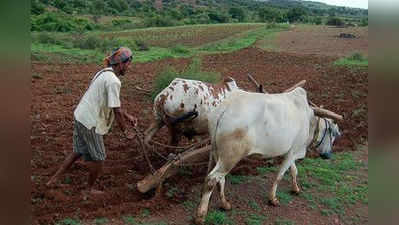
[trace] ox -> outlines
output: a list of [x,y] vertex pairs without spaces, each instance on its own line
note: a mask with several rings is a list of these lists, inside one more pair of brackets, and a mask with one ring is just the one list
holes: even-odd
[[323,158],[329,158],[335,138],[340,135],[339,128],[332,120],[315,116],[316,110],[308,105],[306,91],[302,88],[297,88],[287,93],[275,94],[267,94],[251,93],[239,90],[232,93],[209,117],[209,131],[212,141],[212,149],[210,154],[209,169],[214,161],[216,164],[206,178],[203,188],[201,201],[194,221],[198,224],[203,224],[208,208],[209,200],[215,185],[219,186],[222,208],[230,210],[231,206],[224,196],[225,177],[234,166],[243,158],[252,154],[260,154],[267,158],[285,155],[285,159],[281,165],[269,195],[270,203],[274,205],[278,205],[276,194],[277,185],[288,168],[290,168],[292,179],[292,186],[295,193],[300,191],[296,181],[297,169],[294,161],[305,157],[307,147],[313,143]]
[[155,120],[145,132],[145,144],[149,147],[149,142],[155,133],[166,124],[170,133],[169,145],[177,145],[180,135],[182,134],[190,139],[194,136],[208,133],[208,113],[218,106],[233,90],[238,89],[235,80],[229,77],[217,84],[212,84],[194,80],[190,80],[177,78],[172,81],[168,87],[167,87],[157,95],[154,101],[153,109]]

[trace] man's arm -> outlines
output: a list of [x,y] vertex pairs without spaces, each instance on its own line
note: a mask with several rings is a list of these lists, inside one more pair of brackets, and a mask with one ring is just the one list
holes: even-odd
[[113,108],[114,114],[115,114],[115,118],[121,130],[125,135],[128,139],[132,139],[135,135],[135,134],[129,131],[126,127],[126,120],[133,123],[134,126],[138,125],[137,124],[137,119],[134,117],[125,112],[122,111],[120,107],[116,107],[118,108]]

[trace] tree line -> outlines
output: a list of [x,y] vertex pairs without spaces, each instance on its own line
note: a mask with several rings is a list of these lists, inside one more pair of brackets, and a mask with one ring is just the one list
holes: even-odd
[[[184,1],[170,0],[163,0],[161,7],[156,7],[155,0],[140,1],[138,0],[31,0],[31,31],[52,31],[67,32],[77,30],[83,31],[101,29],[105,30],[110,29],[125,29],[130,28],[176,26],[176,25],[222,23],[239,22],[261,22],[294,23],[296,22],[318,24],[327,24],[333,20],[339,23],[344,23],[346,16],[347,20],[362,25],[366,25],[368,12],[367,10],[352,9],[343,7],[332,7],[324,9],[323,8],[305,7],[305,5],[275,5],[275,1],[267,2],[262,2],[251,0],[195,0],[195,4],[189,3]],[[134,22],[128,19],[116,19],[107,27],[97,22],[103,16],[123,16],[140,18],[140,22]],[[91,15],[92,19],[78,18],[75,15]]]

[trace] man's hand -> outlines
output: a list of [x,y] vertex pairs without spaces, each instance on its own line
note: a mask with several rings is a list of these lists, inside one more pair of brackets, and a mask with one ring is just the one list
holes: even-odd
[[134,138],[136,135],[135,133],[131,132],[130,131],[126,129],[124,132],[125,137],[130,140]]
[[128,118],[128,119],[133,125],[134,126],[136,127],[138,122],[138,119],[135,117],[127,113],[125,113],[126,118]]

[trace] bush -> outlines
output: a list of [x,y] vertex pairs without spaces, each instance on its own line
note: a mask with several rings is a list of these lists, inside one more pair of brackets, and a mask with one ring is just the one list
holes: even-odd
[[337,17],[330,17],[327,22],[326,24],[330,26],[342,26],[344,25],[344,21],[341,19]]
[[141,40],[135,40],[135,44],[137,48],[135,48],[136,50],[143,51],[148,51],[149,49],[149,48],[148,44]]
[[111,20],[113,21],[111,22],[113,26],[120,26],[128,24],[131,24],[132,23],[131,20],[127,19],[113,19],[115,20]]
[[179,72],[173,67],[168,67],[157,75],[154,82],[154,86],[152,94],[152,100],[176,78],[181,78],[186,79],[197,80],[210,83],[215,83],[220,81],[221,77],[220,73],[201,71],[201,61],[197,58],[192,60],[193,61],[188,68],[181,72]]
[[360,53],[355,53],[351,55],[348,59],[354,60],[357,61],[364,61],[365,59],[365,57]]
[[179,44],[177,45],[171,49],[173,53],[180,54],[186,54],[190,52],[191,51],[184,46],[180,44]]
[[97,27],[86,19],[78,18],[64,14],[58,13],[46,13],[36,16],[31,16],[31,31],[37,31],[60,32],[83,31],[87,31],[95,29]]
[[157,15],[155,16],[146,18],[144,21],[145,26],[148,27],[166,27],[173,26],[177,25],[177,22],[173,19],[167,16],[161,16]]
[[364,20],[363,18],[360,24],[360,26],[368,26],[368,18],[364,18]]

